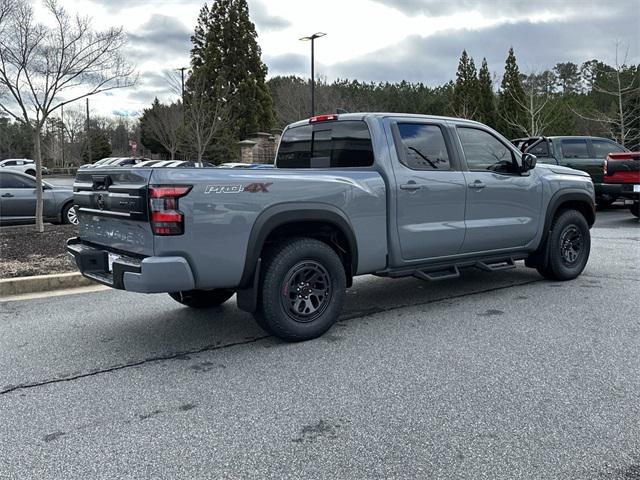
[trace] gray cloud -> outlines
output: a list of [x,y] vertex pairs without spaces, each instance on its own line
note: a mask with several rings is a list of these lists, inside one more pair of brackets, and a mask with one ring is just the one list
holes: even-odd
[[270,15],[264,3],[258,0],[250,1],[250,14],[251,20],[255,23],[258,28],[266,31],[281,30],[291,25],[290,21],[282,17]]
[[310,60],[308,56],[290,53],[275,56],[263,55],[263,60],[268,67],[270,76],[281,75],[301,75],[308,74]]
[[480,1],[474,0],[372,0],[397,9],[410,16],[421,14],[432,16],[441,16],[463,11],[472,11],[476,10],[493,15],[511,15],[518,14],[522,15],[531,14],[543,11],[552,12],[563,12],[570,11],[579,12],[587,9],[601,14],[604,9],[607,13],[614,10],[621,11],[638,10],[638,0],[616,0],[616,2],[610,2],[605,5],[599,0],[537,0],[533,2],[529,0],[484,0]]
[[146,23],[134,32],[128,32],[129,46],[131,50],[131,54],[138,60],[151,58],[155,60],[188,55],[191,47],[190,38],[192,32],[185,25],[175,18],[158,14],[153,14]]
[[636,10],[622,17],[587,21],[579,18],[564,22],[533,23],[529,22],[511,23],[479,30],[446,31],[429,37],[410,36],[399,43],[352,61],[321,67],[318,71],[326,74],[331,78],[355,78],[367,81],[420,81],[430,85],[441,84],[454,78],[460,54],[464,48],[475,59],[478,66],[485,56],[492,71],[501,75],[509,47],[514,47],[520,69],[524,72],[550,68],[558,62],[572,61],[578,64],[593,58],[611,62],[615,53],[615,43],[617,39],[630,47],[630,63],[640,63],[640,35],[637,27],[640,21],[640,13]]

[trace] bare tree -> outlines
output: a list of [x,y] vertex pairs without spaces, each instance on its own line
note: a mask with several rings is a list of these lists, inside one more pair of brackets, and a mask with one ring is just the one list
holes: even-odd
[[43,126],[52,113],[65,104],[105,91],[129,86],[135,83],[132,67],[125,62],[120,52],[126,41],[122,28],[111,28],[102,32],[92,30],[90,18],[78,16],[72,16],[54,0],[44,0],[43,4],[51,20],[45,24],[37,21],[32,7],[28,0],[0,0],[0,110],[16,120],[28,126],[33,136],[36,165],[36,186],[37,190],[36,217],[36,229],[40,232],[44,231],[42,216],[42,166],[41,135]]
[[[631,68],[627,65],[629,49],[627,48],[621,61],[619,56],[620,42],[616,42],[615,53],[615,68],[602,68],[607,66],[597,63],[590,63],[592,91],[612,97],[615,105],[610,112],[593,111],[581,112],[573,109],[574,113],[584,120],[596,122],[608,131],[609,135],[623,146],[632,145],[640,140],[640,132],[631,128],[632,121],[640,116],[640,102],[634,102],[629,100],[640,93],[640,70]],[[599,77],[605,81],[598,81]]]
[[553,100],[553,94],[548,85],[547,71],[540,74],[532,72],[528,75],[524,76],[522,83],[524,95],[521,99],[512,94],[511,96],[523,113],[523,115],[508,117],[501,115],[504,121],[512,127],[520,131],[527,136],[539,136],[544,135],[556,116],[557,112]]
[[228,85],[220,84],[211,86],[204,74],[190,77],[190,87],[189,92],[185,94],[185,122],[184,139],[195,152],[197,161],[201,166],[205,152],[214,140],[218,138],[224,130],[231,122],[231,105]]
[[155,140],[163,146],[170,154],[172,160],[174,160],[177,151],[181,143],[182,138],[184,114],[181,101],[167,105],[160,103],[154,103],[151,108],[147,110],[145,128],[151,138]]

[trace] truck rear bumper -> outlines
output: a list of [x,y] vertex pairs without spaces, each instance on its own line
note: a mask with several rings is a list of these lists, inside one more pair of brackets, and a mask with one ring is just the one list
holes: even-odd
[[79,238],[70,238],[67,243],[67,250],[73,256],[80,271],[83,275],[95,281],[113,288],[142,293],[161,293],[193,290],[195,286],[194,276],[187,260],[182,257],[135,257],[113,251],[108,251],[97,246],[81,242]]

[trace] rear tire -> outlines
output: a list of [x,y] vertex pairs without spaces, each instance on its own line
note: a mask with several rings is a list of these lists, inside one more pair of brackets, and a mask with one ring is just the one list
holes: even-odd
[[346,294],[346,273],[340,258],[332,248],[319,240],[308,238],[294,238],[279,245],[266,255],[262,278],[258,310],[255,315],[257,323],[268,332],[284,340],[293,342],[309,340],[321,336],[336,322],[340,315]]
[[215,289],[211,290],[195,290],[170,293],[169,294],[175,301],[189,307],[198,309],[218,306],[225,302],[234,295],[235,291],[227,289]]
[[640,203],[638,202],[635,203],[629,207],[629,211],[636,217],[640,217]]
[[35,177],[36,175],[36,171],[34,170],[28,170],[24,172],[27,173],[25,174]]
[[588,224],[583,215],[575,210],[565,210],[556,217],[547,241],[547,265],[536,267],[539,273],[547,279],[563,281],[571,280],[580,275],[586,266],[590,251],[590,233]]
[[597,198],[596,201],[597,206],[599,210],[610,208],[615,201],[617,199],[608,195],[604,195],[602,196]]

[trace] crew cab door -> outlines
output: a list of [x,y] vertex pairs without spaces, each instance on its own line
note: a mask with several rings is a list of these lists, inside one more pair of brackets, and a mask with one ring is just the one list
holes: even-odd
[[466,188],[464,175],[460,169],[455,157],[450,135],[445,124],[434,122],[407,119],[391,124],[398,160],[393,165],[396,182],[396,216],[401,255],[404,260],[418,260],[458,254],[463,242],[465,231],[464,219]]
[[467,191],[465,215],[466,234],[461,253],[485,252],[523,247],[535,238],[541,220],[542,184],[535,170],[521,174],[517,166],[515,152],[511,147],[489,131],[479,127],[458,125],[456,130],[468,170],[464,173]]

